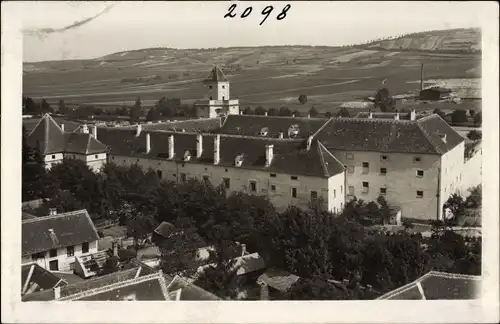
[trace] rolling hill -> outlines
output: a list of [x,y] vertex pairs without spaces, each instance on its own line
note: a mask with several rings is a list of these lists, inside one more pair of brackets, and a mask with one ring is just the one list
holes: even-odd
[[[214,63],[220,65],[232,82],[232,97],[240,99],[241,105],[275,107],[286,105],[298,105],[297,98],[300,94],[308,95],[308,104],[302,108],[314,106],[320,109],[329,109],[350,101],[355,101],[374,93],[385,78],[392,94],[415,93],[418,89],[418,81],[420,77],[420,64],[425,64],[425,77],[433,82],[451,80],[467,80],[480,78],[480,35],[477,29],[435,31],[408,35],[388,40],[378,40],[367,44],[339,47],[313,46],[278,46],[193,49],[152,48],[115,53],[95,59],[24,63],[23,93],[36,99],[45,98],[52,102],[62,99],[67,103],[76,105],[85,103],[105,107],[116,107],[133,103],[134,99],[140,95],[144,106],[151,105],[162,96],[174,97],[189,101],[203,96],[204,90],[200,82],[208,73]],[[465,81],[459,84],[470,84]]]

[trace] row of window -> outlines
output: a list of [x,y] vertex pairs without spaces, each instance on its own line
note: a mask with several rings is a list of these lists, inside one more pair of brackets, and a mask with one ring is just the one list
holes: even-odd
[[[365,174],[369,173],[369,163],[367,162],[363,162],[363,174]],[[355,169],[355,166],[349,165],[351,166],[346,166],[348,173],[354,173]],[[416,176],[419,177],[423,177],[424,175],[424,170],[417,170],[416,172]],[[380,175],[386,175],[387,173],[387,168],[383,167],[385,168],[380,168]]]
[[[362,182],[362,193],[367,194],[365,193],[369,193],[369,182]],[[355,194],[355,190],[354,186],[350,186],[349,185],[348,190],[350,196],[354,196]],[[424,194],[423,190],[417,190],[416,193],[416,197],[419,198],[423,198]],[[380,187],[380,193],[381,195],[385,195],[387,192],[387,188],[385,187]]]
[[[209,89],[212,89],[212,85],[209,85]],[[222,85],[222,89],[225,89],[225,85]]]
[[[354,158],[354,154],[352,153],[346,153],[346,159],[351,160],[355,159]],[[414,163],[418,163],[421,162],[421,157],[416,156],[412,158]],[[381,161],[387,161],[389,160],[389,156],[387,155],[381,155],[380,158]]]
[[[68,246],[66,249],[66,255],[69,257],[74,256],[74,246]],[[40,252],[32,255],[32,259],[36,260],[37,259],[41,259],[45,258],[45,252]],[[84,242],[86,243],[82,243],[82,253],[88,253],[89,251],[89,242]],[[49,252],[49,258],[53,258],[58,256],[58,250],[56,249],[51,249]]]

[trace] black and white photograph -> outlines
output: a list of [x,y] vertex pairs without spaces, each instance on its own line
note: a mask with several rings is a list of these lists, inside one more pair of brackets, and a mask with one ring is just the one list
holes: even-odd
[[325,1],[7,1],[2,3],[2,240],[2,287],[2,310],[9,309],[2,322],[72,323],[77,322],[207,323],[226,322],[348,322],[353,321],[404,322],[495,322],[499,320],[498,101],[498,2]]

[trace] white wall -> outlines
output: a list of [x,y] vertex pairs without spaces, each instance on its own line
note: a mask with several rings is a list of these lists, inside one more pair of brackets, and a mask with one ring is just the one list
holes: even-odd
[[99,172],[102,166],[103,167],[107,161],[107,153],[92,154],[86,155],[82,154],[66,153],[65,156],[67,158],[71,158],[79,160],[85,162],[88,167],[95,172]]
[[462,174],[464,166],[464,141],[462,143],[442,156],[441,161],[441,187],[440,194],[441,192],[440,211],[439,217],[443,216],[442,215],[442,207],[450,196],[455,193],[459,193],[462,187],[461,183],[463,175]]
[[52,154],[44,155],[43,158],[45,166],[48,169],[50,169],[54,164],[61,163],[63,159],[63,153],[56,153]]
[[74,246],[74,256],[67,256],[67,247],[59,248],[57,250],[57,256],[53,257],[50,257],[50,251],[45,251],[45,257],[42,259],[33,260],[31,255],[22,257],[22,264],[26,264],[30,263],[35,262],[40,266],[50,271],[49,263],[50,265],[50,261],[58,260],[58,271],[71,271],[70,264],[75,262],[75,255],[84,255],[93,253],[97,252],[98,248],[97,241],[93,241],[89,243],[89,249],[88,253],[82,253],[82,245],[80,244]]
[[476,186],[482,184],[482,149],[471,158],[465,162],[462,172],[462,179],[459,192],[465,199],[469,194],[468,189]]

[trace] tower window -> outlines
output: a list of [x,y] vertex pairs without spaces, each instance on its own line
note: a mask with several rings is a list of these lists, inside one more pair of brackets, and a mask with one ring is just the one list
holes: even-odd
[[212,100],[212,96],[210,96],[210,100]]
[[225,89],[225,85],[222,85],[222,89]]
[[212,87],[213,86],[209,85],[209,89],[212,89]]

